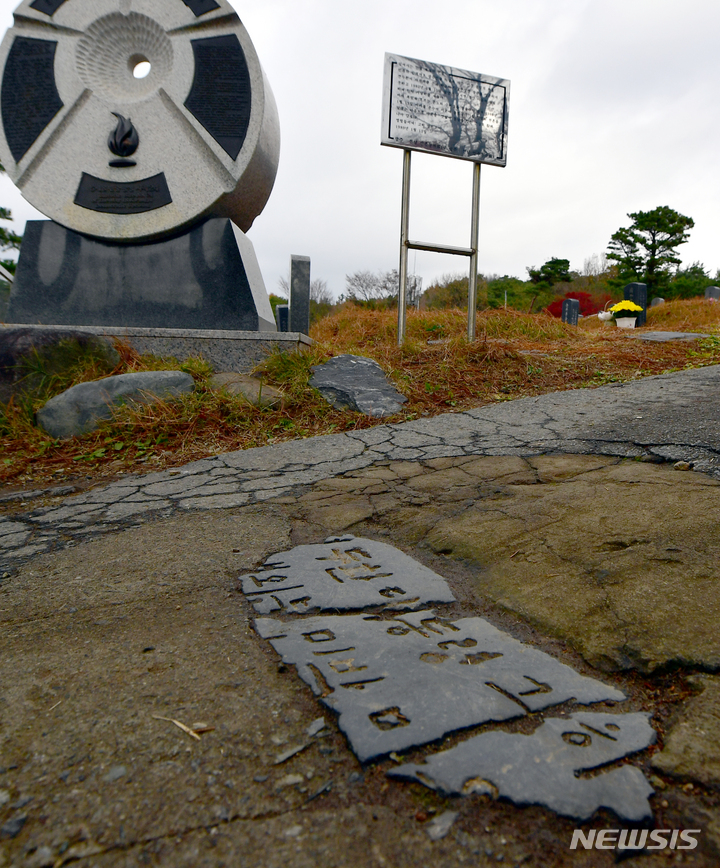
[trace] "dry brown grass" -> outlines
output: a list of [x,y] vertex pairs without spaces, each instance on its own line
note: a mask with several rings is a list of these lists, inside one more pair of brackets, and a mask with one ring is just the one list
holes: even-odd
[[[274,354],[259,368],[264,380],[284,390],[286,398],[283,409],[263,410],[209,387],[210,367],[198,359],[184,363],[139,356],[128,347],[120,345],[122,361],[114,373],[171,367],[188,370],[196,380],[196,392],[177,401],[117,409],[115,419],[91,434],[68,441],[54,441],[33,425],[33,413],[49,395],[44,393],[24,405],[11,404],[0,418],[3,457],[0,466],[0,481],[14,487],[79,477],[108,477],[132,470],[158,469],[226,451],[377,424],[381,421],[350,412],[333,410],[308,384],[311,366],[343,352],[374,357],[409,400],[394,422],[557,390],[594,386],[695,366],[720,363],[720,304],[699,300],[671,302],[650,310],[646,329],[705,332],[717,336],[701,342],[648,343],[590,317],[574,328],[544,314],[526,315],[511,310],[478,313],[477,340],[467,344],[465,312],[456,309],[408,313],[407,341],[401,348],[396,346],[396,314],[392,311],[371,311],[349,306],[318,323],[310,332],[317,344],[304,354]],[[73,383],[89,378],[88,370],[74,373]]]

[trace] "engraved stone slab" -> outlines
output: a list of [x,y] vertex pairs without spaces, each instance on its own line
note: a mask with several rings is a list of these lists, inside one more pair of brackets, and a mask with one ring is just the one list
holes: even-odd
[[66,0],[32,0],[30,7],[51,17],[63,3]]
[[[274,182],[279,157],[279,125],[273,96],[248,35],[229,0],[26,0],[22,0],[0,48],[0,160],[29,203],[68,229],[103,240],[146,241],[167,237],[206,217],[230,217],[245,233],[267,201]],[[121,118],[132,146],[119,150],[111,135]],[[134,71],[144,62],[151,64],[148,76],[135,78]]]
[[423,764],[404,764],[388,771],[390,777],[417,781],[448,794],[487,793],[506,797],[519,805],[540,804],[566,816],[585,820],[601,807],[612,809],[622,820],[638,822],[653,817],[648,798],[654,791],[639,769],[625,765],[592,777],[578,777],[579,773],[595,769],[654,744],[656,736],[645,713],[619,714],[579,712],[562,719],[548,719],[531,735],[494,731],[486,732],[430,757]]
[[377,616],[323,616],[282,622],[274,619],[257,619],[254,624],[259,634],[270,641],[285,662],[296,666],[299,674],[328,707],[339,713],[339,725],[361,761],[428,742],[459,728],[515,718],[574,698],[583,703],[625,699],[621,691],[580,674],[546,654],[516,640],[481,618],[468,618],[450,622],[429,609],[384,620]]
[[8,145],[14,159],[19,162],[44,129],[64,105],[56,88],[53,69],[57,43],[52,40],[18,37],[13,42],[7,57],[3,79],[0,106]]
[[385,54],[382,145],[422,151],[501,166],[506,166],[509,92],[510,81],[452,67],[392,54]]
[[154,210],[172,202],[164,173],[143,180],[124,182],[103,180],[83,172],[75,198],[75,204],[87,209],[110,214],[136,214]]
[[270,556],[260,571],[240,577],[243,591],[259,614],[280,610],[295,613],[304,613],[314,610],[345,610],[379,606],[395,609],[413,608],[433,602],[453,603],[455,598],[443,578],[397,549],[384,543],[368,539],[346,536],[330,538],[325,544],[304,545]]

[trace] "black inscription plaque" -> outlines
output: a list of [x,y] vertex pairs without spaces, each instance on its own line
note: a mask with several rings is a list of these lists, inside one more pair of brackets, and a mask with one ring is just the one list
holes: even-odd
[[65,1],[66,0],[35,0],[29,6],[39,12],[52,16]]
[[[624,288],[624,299],[629,300],[642,307],[642,311],[637,312],[637,317],[636,326],[641,327],[646,324],[647,314],[647,285],[643,283],[636,282],[628,284]],[[634,312],[628,315],[635,315]]]
[[124,214],[136,214],[158,209],[172,202],[165,176],[162,172],[154,176],[139,181],[127,182],[106,181],[83,172],[80,184],[75,197],[75,204],[87,209],[103,213]]
[[188,6],[195,15],[197,17],[219,8],[219,4],[213,0],[183,0],[186,6]]
[[19,162],[45,128],[63,106],[55,83],[54,58],[58,42],[17,36],[10,50],[5,67],[2,83],[2,95],[0,109],[7,142],[15,162]]
[[250,78],[246,58],[236,35],[191,40],[195,62],[194,80],[185,106],[228,154],[235,160],[243,144],[248,129],[251,107],[251,91]]
[[578,299],[565,298],[562,303],[562,310],[561,312],[562,322],[573,325],[578,325],[580,304]]

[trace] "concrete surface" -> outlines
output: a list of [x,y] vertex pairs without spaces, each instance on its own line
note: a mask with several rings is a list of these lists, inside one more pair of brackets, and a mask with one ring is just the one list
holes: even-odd
[[[429,419],[216,456],[178,470],[135,476],[79,494],[38,493],[27,503],[11,495],[1,502],[0,537],[4,552],[0,580],[0,866],[167,866],[381,866],[448,865],[611,866],[615,851],[569,849],[575,823],[541,807],[517,808],[490,792],[449,799],[420,785],[388,780],[392,757],[360,766],[329,713],[251,627],[254,614],[237,581],[271,554],[347,531],[394,545],[445,578],[456,596],[452,617],[481,616],[521,641],[552,655],[578,672],[614,685],[628,696],[622,711],[649,713],[658,743],[629,759],[653,784],[653,824],[659,829],[700,829],[698,849],[649,851],[627,861],[646,867],[680,863],[714,867],[720,857],[720,797],[717,774],[717,686],[709,672],[718,669],[718,508],[720,501],[720,367],[708,367],[601,389],[557,393]],[[614,814],[600,811],[582,829],[622,829]],[[432,818],[458,812],[444,837],[434,839]],[[517,731],[530,735],[541,721],[531,714]],[[461,736],[452,733],[431,748],[451,749]],[[399,759],[418,764],[425,753],[410,750]],[[327,726],[307,736],[321,714]]]

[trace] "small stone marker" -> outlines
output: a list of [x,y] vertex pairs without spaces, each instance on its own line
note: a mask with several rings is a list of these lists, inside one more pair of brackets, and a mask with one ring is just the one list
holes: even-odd
[[240,577],[242,589],[258,613],[277,611],[304,613],[314,610],[338,610],[382,606],[389,608],[415,608],[433,602],[454,602],[454,596],[443,578],[394,547],[373,540],[347,536],[328,540],[325,544],[303,545],[267,558],[262,570]]
[[637,311],[636,326],[641,327],[645,325],[647,317],[647,285],[643,283],[630,283],[624,287],[624,299],[629,300],[642,307],[642,311]]
[[706,300],[716,301],[720,300],[720,287],[715,286],[711,286],[706,289],[704,295]]
[[286,305],[277,305],[275,309],[275,315],[277,326],[277,330],[280,332],[289,332],[289,305],[285,304]]
[[290,298],[290,325],[289,330],[307,335],[309,331],[310,313],[310,270],[311,262],[309,257],[293,255],[291,259]]
[[655,297],[651,300],[650,304],[651,308],[665,303],[665,299],[662,297]]
[[625,765],[589,778],[578,777],[579,773],[598,768],[654,744],[656,736],[645,713],[615,714],[592,712],[579,712],[562,719],[547,719],[531,736],[497,731],[486,732],[430,757],[423,764],[405,764],[388,771],[389,777],[414,780],[451,795],[491,792],[510,799],[518,805],[541,804],[561,814],[583,820],[589,818],[598,808],[609,808],[625,821],[640,822],[653,816],[647,799],[654,791],[638,768]]
[[578,325],[580,305],[579,300],[566,298],[562,301],[562,322],[574,325]]
[[[383,620],[378,616],[354,615],[325,616],[284,621],[262,618],[255,621],[256,631],[273,645],[285,663],[296,665],[298,673],[329,708],[339,713],[339,725],[361,761],[432,741],[451,731],[488,722],[512,719],[572,699],[582,703],[623,700],[625,696],[617,689],[581,675],[554,658],[512,638],[481,618],[468,618],[450,622],[429,609]],[[303,594],[302,586],[293,592]]]
[[407,399],[404,395],[400,394],[387,379],[380,365],[372,359],[346,354],[332,358],[324,364],[312,367],[313,375],[309,383],[330,403],[340,409],[348,409],[375,417],[384,417],[398,413]]

